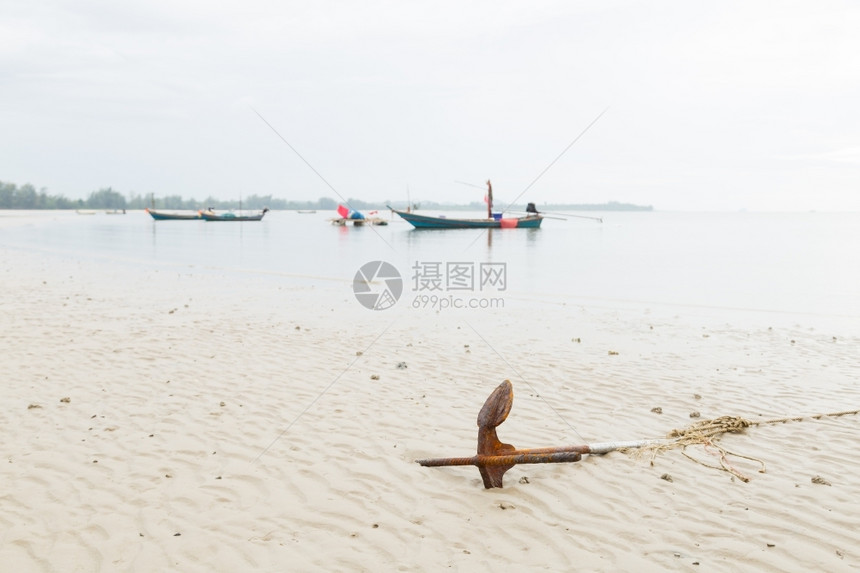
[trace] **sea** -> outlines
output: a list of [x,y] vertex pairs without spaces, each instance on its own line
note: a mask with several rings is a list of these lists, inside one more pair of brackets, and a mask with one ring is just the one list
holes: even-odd
[[[778,213],[744,212],[580,212],[545,220],[541,229],[454,230],[417,230],[387,211],[378,214],[391,222],[386,226],[336,226],[329,223],[335,212],[270,211],[261,222],[154,221],[144,212],[79,214],[74,211],[0,211],[0,247],[100,261],[114,266],[180,269],[187,273],[224,273],[260,277],[292,285],[350,289],[358,270],[371,261],[387,262],[398,271],[409,296],[489,291],[522,298],[561,300],[583,305],[622,306],[631,305],[778,316],[804,323],[825,320],[860,325],[860,213],[804,212]],[[451,217],[482,216],[466,212],[426,212]]]

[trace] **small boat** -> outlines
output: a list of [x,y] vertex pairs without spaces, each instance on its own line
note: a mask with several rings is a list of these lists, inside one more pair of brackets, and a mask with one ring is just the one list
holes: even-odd
[[339,217],[340,218],[335,218],[329,219],[332,225],[339,226],[345,226],[350,223],[356,227],[365,225],[384,226],[388,225],[388,221],[379,217],[372,217],[360,219],[355,219]]
[[[337,226],[344,226],[348,223],[351,223],[355,226],[363,226],[366,224],[380,226],[384,226],[388,224],[387,220],[381,218],[377,216],[373,216],[369,217],[358,211],[351,209],[344,205],[339,205],[337,209],[338,217],[330,219],[331,224]],[[368,214],[375,215],[379,212],[375,210]]]
[[268,208],[265,208],[260,211],[253,214],[243,214],[241,211],[238,213],[231,211],[221,213],[217,213],[211,208],[199,211],[200,217],[207,221],[232,221],[236,222],[255,221],[260,221],[269,210]]
[[482,229],[505,228],[539,228],[544,217],[529,203],[528,215],[521,217],[506,218],[500,213],[493,214],[492,210],[493,204],[493,193],[491,183],[488,179],[487,184],[488,188],[485,200],[487,204],[488,214],[487,219],[479,218],[465,219],[420,215],[407,211],[401,211],[388,207],[392,211],[411,224],[417,229],[462,229],[477,228]]
[[531,215],[522,217],[510,218],[465,219],[429,216],[391,209],[398,215],[418,229],[459,229],[478,228],[482,229],[505,228],[539,228],[543,219],[542,215]]
[[153,220],[198,220],[202,219],[201,215],[197,212],[191,211],[170,211],[158,210],[150,208],[146,208],[145,211],[152,216]]

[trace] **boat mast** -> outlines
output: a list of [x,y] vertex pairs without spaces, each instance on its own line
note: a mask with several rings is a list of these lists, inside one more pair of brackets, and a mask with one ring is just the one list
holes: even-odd
[[493,202],[493,197],[492,186],[490,180],[487,181],[488,191],[487,196],[488,216],[488,220],[493,218],[492,210]]

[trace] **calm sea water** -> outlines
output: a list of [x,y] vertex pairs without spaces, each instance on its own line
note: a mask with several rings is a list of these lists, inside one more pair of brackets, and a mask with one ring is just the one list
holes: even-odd
[[[670,212],[602,213],[603,224],[585,219],[545,220],[542,229],[417,231],[396,217],[387,227],[334,227],[326,221],[333,213],[302,214],[270,211],[260,223],[209,223],[202,221],[153,221],[146,213],[79,215],[73,212],[29,212],[26,224],[0,225],[0,245],[96,259],[122,265],[182,268],[184,272],[254,273],[296,285],[349,283],[362,263],[381,259],[396,265],[409,289],[414,266],[426,263],[505,263],[509,294],[560,297],[582,302],[640,303],[855,319],[860,325],[860,213],[676,213]],[[2,212],[0,218],[22,217],[22,213]],[[452,217],[470,214],[448,213]]]

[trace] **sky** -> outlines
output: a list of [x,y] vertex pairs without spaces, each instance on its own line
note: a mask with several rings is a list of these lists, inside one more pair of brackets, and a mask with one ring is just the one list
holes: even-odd
[[490,178],[497,201],[552,203],[628,202],[681,211],[860,211],[860,4],[852,2],[555,1],[440,1],[146,0],[0,0],[0,180],[78,199],[107,186],[125,194],[231,199],[257,194],[297,201],[320,198],[468,203],[484,199],[479,186]]

